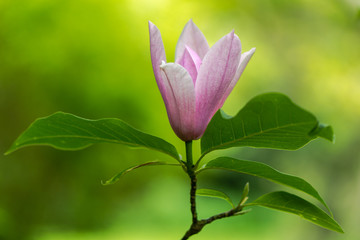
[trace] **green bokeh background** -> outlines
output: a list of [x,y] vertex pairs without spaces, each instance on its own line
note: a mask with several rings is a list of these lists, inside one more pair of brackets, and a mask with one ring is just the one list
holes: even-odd
[[[322,121],[332,125],[336,133],[336,141],[334,145],[324,140],[316,140],[296,152],[246,148],[221,151],[216,153],[264,162],[281,170],[304,178],[313,184],[328,203],[347,234],[343,235],[322,229],[296,216],[256,207],[248,214],[215,222],[205,228],[195,239],[293,240],[308,239],[352,240],[360,239],[358,225],[360,221],[360,124],[360,2],[356,0],[297,0],[239,1],[103,0],[0,0],[0,153],[4,153],[14,140],[34,119],[62,111],[88,118],[119,117],[137,128],[170,141],[183,153],[183,143],[175,136],[168,122],[166,112],[152,72],[149,49],[147,21],[151,20],[161,30],[168,60],[173,60],[177,40],[185,23],[191,18],[203,32],[211,45],[234,28],[242,42],[243,51],[256,47],[256,52],[223,108],[228,114],[235,114],[249,99],[258,94],[273,91],[283,92],[300,105],[313,113]],[[126,176],[114,186],[103,186],[99,183],[128,166],[156,159],[172,161],[167,155],[142,149],[132,149],[119,145],[99,144],[78,152],[65,152],[46,147],[34,147],[22,149],[8,156],[0,155],[0,239],[13,240],[99,240],[124,239],[128,240],[155,239],[160,240],[179,239],[191,223],[188,202],[188,178],[179,168],[162,166],[141,169]],[[214,171],[200,176],[200,187],[211,187],[226,191],[236,200],[239,196],[246,181],[250,181],[250,200],[270,191],[287,188],[251,177]],[[200,216],[205,217],[228,208],[227,203],[217,199],[198,198]]]

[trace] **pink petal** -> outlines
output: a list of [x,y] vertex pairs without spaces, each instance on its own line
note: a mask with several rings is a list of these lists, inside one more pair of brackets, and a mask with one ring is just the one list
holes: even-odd
[[164,80],[164,85],[166,93],[167,93],[168,105],[166,106],[171,126],[179,138],[185,141],[194,140],[194,128],[195,106],[195,91],[192,79],[186,69],[180,65],[176,63],[167,63],[163,62],[161,66],[161,73]]
[[191,49],[190,47],[186,46],[185,47],[185,51],[181,58],[180,58],[175,62],[183,66],[189,73],[192,78],[194,85],[195,85],[196,80],[201,63],[202,62],[200,58],[196,53],[196,52]]
[[165,105],[167,105],[167,101],[165,92],[164,87],[164,82],[161,76],[161,72],[160,67],[162,61],[166,61],[166,57],[163,43],[159,29],[151,22],[149,21],[150,46],[150,50],[153,69],[155,77],[157,84],[162,96],[165,103]]
[[240,62],[235,75],[233,79],[229,85],[224,95],[223,96],[221,101],[219,105],[221,106],[218,108],[221,108],[227,98],[235,86],[243,72],[248,63],[255,52],[256,48],[252,48],[252,49],[246,52],[241,55]]
[[204,35],[203,34],[199,29],[193,22],[191,18],[185,26],[180,36],[176,47],[175,58],[177,60],[182,57],[185,51],[186,45],[196,52],[198,56],[202,59],[203,59],[209,49],[209,46]]
[[195,87],[196,101],[196,129],[201,128],[204,132],[212,117],[219,108],[222,98],[225,93],[235,74],[240,61],[241,45],[239,38],[232,32],[220,39],[209,51],[204,58],[198,74],[198,76]]

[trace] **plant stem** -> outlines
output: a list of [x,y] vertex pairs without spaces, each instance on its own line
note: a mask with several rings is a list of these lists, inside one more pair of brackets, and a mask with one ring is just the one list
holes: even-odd
[[192,218],[192,223],[189,230],[186,233],[182,239],[182,240],[186,240],[187,239],[191,236],[197,233],[201,230],[202,226],[199,230],[198,226],[197,228],[198,222],[196,207],[196,195],[197,181],[195,173],[194,164],[193,166],[192,145],[192,141],[187,141],[186,143],[185,141],[186,153],[186,159],[187,173],[190,178],[191,187],[190,190],[190,202]]
[[187,141],[185,142],[186,152],[186,164],[188,172],[189,174],[189,169],[190,171],[193,167],[193,163],[192,148],[192,141]]
[[197,217],[196,204],[196,195],[197,181],[196,177],[193,163],[192,148],[192,141],[189,141],[185,143],[186,145],[186,156],[187,174],[189,175],[191,184],[190,193],[190,201],[192,217],[192,222],[193,224],[197,222],[198,221]]
[[197,212],[196,207],[196,198],[197,180],[195,172],[197,166],[194,166],[193,162],[192,149],[192,141],[185,142],[186,150],[186,171],[190,179],[191,186],[190,191],[190,202],[192,218],[192,223],[189,229],[185,234],[181,240],[188,240],[191,236],[196,234],[200,232],[204,226],[216,220],[228,217],[235,216],[235,214],[241,212],[243,206],[238,206],[226,212],[218,214],[206,219],[198,220]]
[[181,240],[186,240],[190,238],[191,236],[196,234],[200,232],[204,226],[213,222],[213,221],[228,217],[234,216],[241,211],[243,207],[242,206],[238,206],[238,207],[232,209],[226,212],[221,213],[213,216],[209,218],[201,220],[197,220],[195,223],[193,222],[190,228],[185,234]]

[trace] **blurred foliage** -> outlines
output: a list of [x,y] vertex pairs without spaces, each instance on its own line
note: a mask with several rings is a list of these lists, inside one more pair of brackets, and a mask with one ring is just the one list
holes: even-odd
[[[252,1],[238,0],[221,1],[119,0],[0,0],[0,152],[5,152],[18,135],[35,119],[61,110],[88,118],[117,117],[144,131],[161,137],[173,143],[183,152],[184,147],[171,130],[163,103],[154,79],[150,62],[147,21],[151,20],[161,30],[169,62],[173,59],[177,39],[186,23],[191,17],[203,32],[211,45],[234,28],[242,41],[243,51],[256,47],[257,51],[223,109],[233,115],[252,97],[263,92],[276,91],[285,93],[297,103],[334,127],[337,139],[335,146],[318,139],[297,152],[245,148],[228,150],[226,154],[244,159],[262,161],[281,170],[303,177],[316,187],[328,203],[347,234],[342,235],[321,229],[294,216],[254,207],[252,213],[214,223],[193,239],[238,239],[240,235],[242,239],[287,240],[312,239],[358,239],[360,184],[359,120],[360,116],[360,35],[359,1],[355,0],[293,0]],[[43,240],[70,239],[84,240],[101,239],[179,239],[188,226],[190,218],[188,202],[188,180],[180,170],[164,166],[142,169],[127,175],[117,184],[105,187],[99,183],[126,167],[150,160],[172,160],[164,154],[113,145],[101,144],[76,152],[64,152],[45,147],[26,148],[6,157],[0,154],[0,239],[13,240],[39,239]],[[201,175],[200,187],[210,187],[228,192],[231,197],[239,198],[245,181],[250,181],[250,194],[253,198],[276,188],[273,184],[248,176],[217,172]],[[200,216],[206,216],[228,208],[221,201],[199,198]]]

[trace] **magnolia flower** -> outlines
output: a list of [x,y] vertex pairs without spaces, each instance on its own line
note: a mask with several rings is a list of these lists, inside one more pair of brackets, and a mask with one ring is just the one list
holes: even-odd
[[255,51],[255,47],[249,51],[241,54],[241,45],[240,40],[233,30],[218,41],[210,48],[203,34],[191,19],[185,26],[177,43],[175,55],[175,63],[167,63],[165,53],[164,47],[159,29],[154,24],[149,21],[150,43],[151,59],[155,78],[165,104],[169,120],[172,127],[177,136],[184,141],[196,140],[202,136],[215,112],[222,107],[226,99],[234,87],[250,59]]

